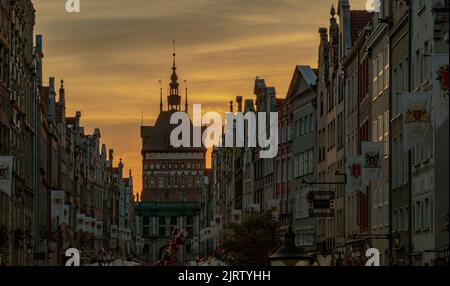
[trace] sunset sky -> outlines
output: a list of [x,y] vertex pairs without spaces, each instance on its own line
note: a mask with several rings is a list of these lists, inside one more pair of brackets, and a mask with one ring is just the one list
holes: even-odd
[[[162,79],[164,90],[168,89],[168,83],[171,72],[172,39],[176,39],[178,74],[181,82],[186,79],[188,83],[190,104],[201,103],[204,111],[223,111],[228,108],[228,102],[239,95],[251,99],[255,76],[263,77],[268,85],[276,87],[277,97],[285,97],[294,67],[299,63],[317,67],[318,28],[329,24],[329,13],[331,4],[337,4],[337,0],[153,0],[81,0],[81,13],[68,14],[65,10],[65,0],[32,0],[37,11],[35,33],[43,35],[44,61],[44,82],[48,84],[48,77],[52,76],[65,81],[68,116],[72,116],[77,110],[82,111],[82,123],[89,134],[97,127],[101,129],[102,143],[115,150],[115,159],[123,158],[125,169],[133,169],[135,192],[141,192],[141,143],[139,134],[141,122],[141,113],[144,112],[144,125],[153,124],[159,110],[159,79]],[[363,9],[365,0],[353,0],[351,9]]]

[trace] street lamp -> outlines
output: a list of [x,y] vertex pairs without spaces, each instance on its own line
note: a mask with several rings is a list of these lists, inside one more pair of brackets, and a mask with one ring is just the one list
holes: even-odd
[[321,248],[317,254],[316,253],[315,265],[320,266],[331,266],[333,261],[334,255],[334,253],[333,252],[328,250],[325,243],[323,243]]
[[269,257],[269,260],[272,266],[312,266],[313,256],[309,255],[304,252],[303,248],[300,248],[295,245],[295,234],[292,229],[292,226],[290,226],[288,231],[285,235],[285,245],[280,248],[276,253]]
[[48,254],[48,259],[51,260],[53,259],[53,251],[52,250],[48,250],[47,256]]

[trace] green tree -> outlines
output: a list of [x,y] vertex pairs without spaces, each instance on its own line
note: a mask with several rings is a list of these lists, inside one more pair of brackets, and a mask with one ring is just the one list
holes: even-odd
[[264,266],[268,265],[268,257],[274,253],[281,244],[280,235],[280,231],[278,223],[274,219],[271,212],[257,213],[253,213],[246,217],[246,218],[241,224],[231,223],[227,226],[230,234],[228,240],[224,241],[223,245],[226,255],[226,261],[229,265],[236,266]]

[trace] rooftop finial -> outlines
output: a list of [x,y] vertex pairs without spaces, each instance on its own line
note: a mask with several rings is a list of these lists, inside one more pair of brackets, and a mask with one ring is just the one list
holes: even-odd
[[157,82],[159,82],[160,88],[160,111],[163,111],[163,105],[162,92],[163,94],[162,87],[162,81],[161,79]]
[[336,10],[334,6],[334,3],[331,7],[330,11],[330,15],[334,18],[336,14]]
[[188,110],[188,93],[187,80],[184,80],[185,86],[185,111],[187,114]]
[[175,40],[173,40],[173,61],[172,74],[170,78],[171,80],[170,85],[169,83],[170,91],[169,89],[168,104],[169,110],[173,110],[180,111],[180,106],[181,100],[179,94],[179,88],[178,77],[176,71],[176,63],[175,56],[176,58],[175,44]]
[[175,40],[173,37],[173,69],[176,69],[176,47]]

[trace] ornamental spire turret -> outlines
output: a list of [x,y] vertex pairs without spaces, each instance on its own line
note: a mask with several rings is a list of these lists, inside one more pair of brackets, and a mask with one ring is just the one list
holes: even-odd
[[177,70],[176,65],[176,58],[175,41],[173,41],[173,60],[172,73],[171,78],[170,76],[171,81],[169,85],[170,89],[169,91],[168,100],[169,110],[171,110],[180,111],[180,107],[181,99],[179,95],[179,88],[178,77],[176,71]]

